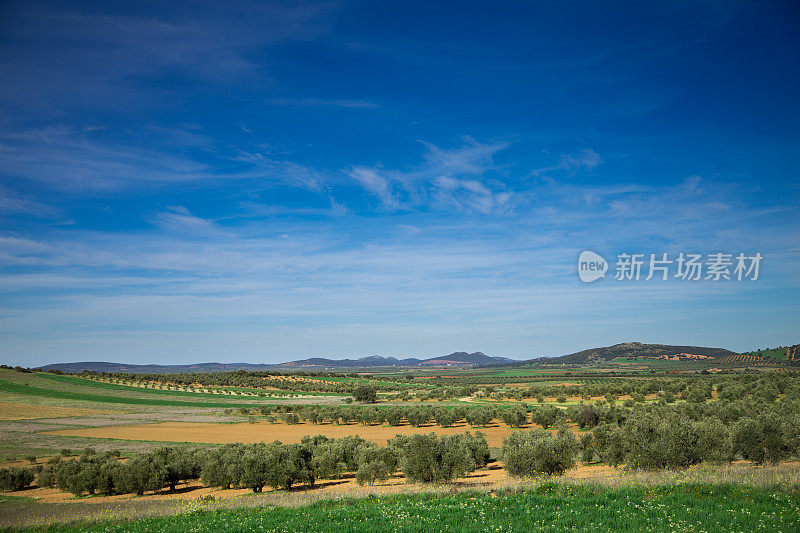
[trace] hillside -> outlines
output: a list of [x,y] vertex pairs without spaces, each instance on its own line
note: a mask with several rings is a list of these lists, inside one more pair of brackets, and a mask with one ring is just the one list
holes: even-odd
[[84,370],[98,372],[163,373],[212,372],[228,372],[240,370],[255,371],[269,371],[311,367],[319,369],[330,368],[361,368],[435,366],[458,365],[469,366],[504,363],[513,360],[502,357],[492,357],[479,352],[472,353],[462,352],[455,352],[448,355],[426,359],[410,358],[399,359],[392,357],[372,356],[356,359],[311,358],[276,364],[228,363],[213,362],[182,365],[155,365],[145,364],[141,365],[110,362],[82,362],[49,364],[41,367],[42,370],[56,370],[73,373],[78,373]]
[[215,362],[178,365],[130,364],[112,362],[76,362],[51,364],[40,367],[43,371],[54,370],[72,373],[78,373],[85,370],[97,372],[161,373],[216,372],[228,372],[240,370],[253,371],[267,371],[275,368],[275,365],[243,363],[221,363]]
[[508,358],[488,356],[481,352],[468,353],[464,352],[455,352],[448,355],[426,359],[410,358],[399,359],[392,357],[372,356],[356,359],[339,359],[313,358],[288,362],[278,365],[282,367],[304,367],[308,366],[327,367],[354,367],[361,368],[395,366],[429,366],[452,365],[483,365],[509,362],[514,360]]
[[619,357],[632,358],[666,359],[676,357],[682,360],[713,358],[722,358],[736,355],[736,353],[726,349],[705,347],[652,344],[646,344],[638,342],[629,342],[606,347],[593,348],[552,359],[551,362],[573,364],[584,364],[608,361]]

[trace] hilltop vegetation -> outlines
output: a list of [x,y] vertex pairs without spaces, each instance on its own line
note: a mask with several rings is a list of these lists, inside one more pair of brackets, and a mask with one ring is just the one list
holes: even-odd
[[587,364],[608,361],[618,358],[656,358],[662,356],[672,356],[682,354],[698,355],[713,358],[718,358],[736,355],[735,352],[726,349],[691,346],[679,346],[656,344],[645,344],[638,342],[619,343],[609,347],[594,348],[555,358],[552,362],[574,364]]

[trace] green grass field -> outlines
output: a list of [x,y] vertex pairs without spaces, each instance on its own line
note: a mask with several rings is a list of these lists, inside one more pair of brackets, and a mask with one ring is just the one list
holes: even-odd
[[[204,397],[219,398],[218,394],[211,393],[156,389],[111,383],[105,382],[68,375],[61,375],[46,373],[35,373],[37,377],[54,381],[86,387],[99,388],[108,390],[125,391],[146,391],[153,394],[162,394],[174,396],[181,396],[195,399]],[[345,396],[341,393],[321,392],[309,392],[289,390],[279,390],[277,391],[268,391],[268,394],[283,396],[293,394],[309,396]],[[259,389],[236,387],[197,387],[197,388],[239,392],[251,394],[265,393],[264,390]]]
[[608,489],[595,486],[572,486],[550,483],[533,490],[501,492],[497,494],[467,493],[446,496],[424,495],[403,495],[322,501],[307,507],[292,508],[264,507],[236,510],[196,511],[189,514],[124,522],[105,522],[92,525],[50,528],[41,531],[128,531],[132,532],[299,531],[335,532],[350,531],[391,532],[400,531],[653,531],[797,531],[800,523],[800,498],[796,492],[729,485],[677,485]]
[[0,379],[0,392],[21,396],[92,402],[109,404],[140,405],[175,407],[228,408],[249,407],[268,404],[265,402],[247,402],[195,401],[170,400],[157,397],[128,397],[105,394],[92,394],[76,391],[52,389],[17,383]]

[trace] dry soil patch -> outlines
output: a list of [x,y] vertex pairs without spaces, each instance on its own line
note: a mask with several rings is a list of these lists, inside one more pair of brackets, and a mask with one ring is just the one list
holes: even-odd
[[440,436],[462,433],[466,431],[481,431],[485,436],[490,447],[501,447],[503,438],[516,429],[495,422],[487,428],[472,428],[461,423],[448,428],[430,425],[421,427],[404,426],[365,426],[357,424],[341,425],[304,423],[295,425],[280,423],[272,424],[265,422],[230,424],[189,422],[161,422],[163,423],[91,428],[78,428],[45,432],[51,435],[153,441],[210,443],[237,443],[267,442],[278,440],[284,443],[299,443],[303,436],[321,434],[331,438],[339,438],[351,435],[357,435],[382,445],[389,439],[399,434],[404,435],[433,432]]

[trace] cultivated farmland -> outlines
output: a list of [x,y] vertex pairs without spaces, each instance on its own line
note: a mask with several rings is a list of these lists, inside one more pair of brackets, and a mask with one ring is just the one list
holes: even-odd
[[[656,360],[643,363],[650,371],[627,372],[587,367],[549,367],[372,372],[349,375],[322,372],[275,375],[232,373],[185,375],[58,374],[0,368],[0,404],[3,408],[0,478],[5,488],[0,510],[3,525],[19,527],[80,521],[106,528],[104,521],[173,515],[124,525],[134,531],[224,527],[231,519],[273,530],[287,524],[297,528],[317,514],[334,525],[346,520],[369,520],[375,530],[390,527],[380,519],[406,508],[408,515],[446,528],[455,509],[479,505],[484,510],[538,501],[537,515],[513,514],[491,520],[511,528],[545,529],[545,522],[583,526],[585,521],[619,527],[609,513],[588,517],[558,507],[566,505],[625,505],[640,509],[630,517],[643,528],[652,527],[650,503],[655,496],[674,525],[780,528],[797,516],[797,492],[800,485],[800,380],[789,368],[781,370],[671,373],[661,367],[668,362]],[[771,518],[751,523],[745,514],[727,515],[720,510],[734,504],[751,512],[769,510]],[[355,500],[343,507],[340,498],[379,498],[389,515],[372,515],[369,500]],[[398,530],[412,529],[413,521],[391,520]],[[708,506],[703,513],[687,512],[677,502],[691,502],[690,509]],[[202,524],[182,515],[199,510]],[[294,516],[293,506],[315,504]],[[468,527],[479,530],[488,523],[479,520]],[[275,471],[287,459],[292,468]]]

